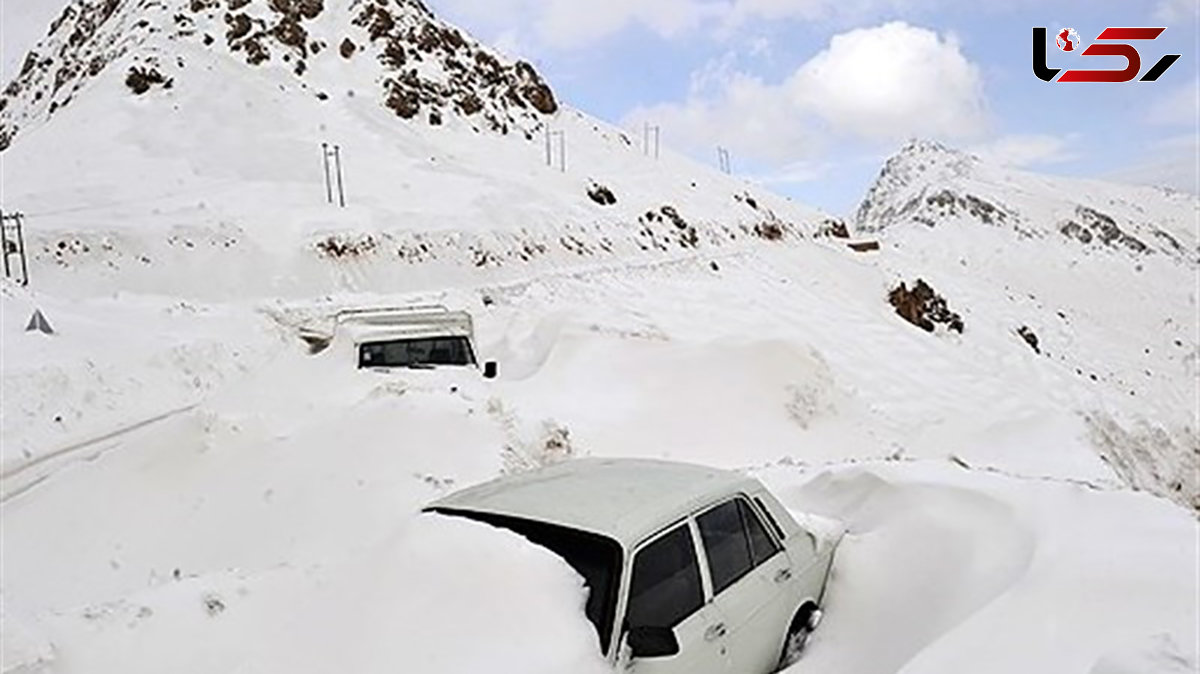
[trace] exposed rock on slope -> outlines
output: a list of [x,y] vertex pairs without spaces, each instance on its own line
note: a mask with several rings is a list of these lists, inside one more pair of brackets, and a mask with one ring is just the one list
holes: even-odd
[[475,127],[503,133],[518,130],[528,136],[560,107],[551,89],[529,63],[508,61],[433,16],[419,0],[349,0],[347,7],[329,7],[321,0],[75,0],[52,25],[48,36],[27,56],[18,75],[0,94],[0,150],[6,149],[18,133],[41,123],[74,100],[77,94],[112,63],[123,62],[135,93],[147,93],[150,84],[174,82],[187,87],[183,72],[187,64],[180,46],[188,42],[244,62],[247,66],[284,69],[318,96],[339,83],[313,74],[315,62],[326,60],[367,60],[378,90],[378,100],[401,118],[437,124],[450,113],[469,119]]
[[[972,325],[964,341],[1004,335],[1007,345],[1000,350],[1040,372],[1054,371],[1074,379],[1088,393],[1069,404],[1087,427],[1080,439],[1088,442],[1113,472],[1133,487],[1148,490],[1193,509],[1200,500],[1200,486],[1195,467],[1200,457],[1200,442],[1195,425],[1196,335],[1198,247],[1195,224],[1200,216],[1200,201],[1195,196],[1158,189],[1032,174],[995,165],[934,143],[913,141],[887,162],[857,213],[857,230],[879,236],[886,264],[897,277],[927,279],[948,296]],[[926,314],[938,308],[933,290],[919,282],[916,288],[900,286],[889,296],[898,313],[928,330],[935,326]]]
[[1009,229],[1026,238],[1054,238],[1072,240],[1093,250],[1123,251],[1136,256],[1160,254],[1186,264],[1196,265],[1200,254],[1193,225],[1198,214],[1195,197],[1158,189],[1040,176],[986,164],[974,156],[929,141],[913,141],[889,159],[857,211],[856,220],[859,231],[876,232],[895,225],[917,224],[933,228],[968,222]]

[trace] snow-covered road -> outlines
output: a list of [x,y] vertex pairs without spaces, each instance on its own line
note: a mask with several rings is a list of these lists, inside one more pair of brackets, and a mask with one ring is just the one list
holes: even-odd
[[[878,296],[878,274],[817,249],[722,258],[717,272],[704,260],[545,277],[514,284],[399,297],[345,296],[333,303],[434,300],[476,308],[483,353],[501,361],[501,380],[490,384],[466,373],[360,373],[335,350],[311,357],[297,338],[253,304],[228,304],[181,313],[147,298],[140,313],[113,316],[104,301],[64,303],[57,336],[23,335],[6,325],[6,344],[63,355],[44,388],[22,387],[29,409],[48,410],[120,429],[170,401],[153,386],[127,389],[128,405],[95,408],[103,393],[67,356],[122,364],[128,381],[186,381],[192,375],[153,347],[131,353],[124,340],[81,339],[73,323],[94,323],[214,343],[203,369],[219,374],[178,414],[109,440],[85,461],[44,462],[45,473],[11,497],[3,504],[5,632],[5,672],[261,672],[396,671],[582,672],[596,670],[594,636],[579,610],[583,590],[567,566],[540,550],[487,528],[416,515],[421,506],[441,493],[509,471],[580,455],[662,457],[744,469],[763,478],[793,509],[842,518],[852,529],[838,557],[825,622],[796,671],[855,674],[1037,671],[1133,674],[1186,672],[1196,664],[1196,522],[1179,506],[1125,489],[1088,444],[1072,405],[1089,396],[1002,335],[930,336],[863,299]],[[24,426],[5,426],[16,442],[63,432],[37,414]],[[1001,371],[979,355],[991,353],[1006,361]],[[9,309],[42,297],[7,297]]]

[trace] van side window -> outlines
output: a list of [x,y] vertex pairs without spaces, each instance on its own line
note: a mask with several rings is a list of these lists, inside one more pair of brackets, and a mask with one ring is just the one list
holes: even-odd
[[764,526],[746,502],[739,498],[721,504],[700,515],[697,520],[708,559],[715,594],[718,594],[744,576],[754,567],[776,554],[781,549],[767,534]]
[[691,533],[687,525],[683,524],[646,546],[636,554],[633,565],[628,606],[626,613],[627,622],[632,627],[673,627],[700,608],[704,602],[700,574]]

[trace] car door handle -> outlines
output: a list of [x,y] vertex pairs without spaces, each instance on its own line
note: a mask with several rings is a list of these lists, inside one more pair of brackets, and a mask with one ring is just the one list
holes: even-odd
[[774,579],[776,583],[781,583],[785,582],[790,579],[791,579],[792,575],[790,568],[785,568],[778,571],[775,576]]
[[706,641],[713,641],[725,636],[727,632],[726,627],[722,622],[709,627],[705,632],[704,637]]

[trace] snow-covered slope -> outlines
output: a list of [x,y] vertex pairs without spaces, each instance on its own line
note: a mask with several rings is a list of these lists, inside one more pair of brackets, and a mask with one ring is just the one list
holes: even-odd
[[929,142],[912,142],[888,161],[858,211],[856,229],[884,241],[886,266],[901,279],[925,278],[963,315],[968,330],[1006,336],[1013,341],[1034,339],[1046,373],[1055,373],[1057,391],[1072,391],[1068,405],[1086,418],[1094,446],[1132,484],[1200,508],[1200,437],[1196,425],[1198,361],[1197,294],[1199,202],[1195,196],[1149,188],[1043,176],[990,165],[973,156]]
[[[823,216],[669,153],[656,162],[620,131],[556,102],[551,91],[527,64],[509,62],[411,2],[268,3],[152,2],[75,3],[6,94],[0,120],[14,140],[4,155],[4,208],[26,212],[38,286],[66,293],[131,290],[225,297],[256,293],[313,295],[335,287],[439,285],[464,276],[521,277],[531,268],[597,262],[643,254],[649,259],[740,242],[760,230],[788,237],[817,227]],[[321,144],[340,146],[347,209],[329,205]],[[129,84],[151,70],[164,80],[138,95]],[[207,269],[207,254],[220,249],[221,269]],[[189,281],[198,273],[210,275],[203,287]]]
[[1038,175],[986,163],[975,156],[928,141],[912,141],[888,160],[857,211],[856,224],[861,232],[877,232],[899,224],[917,223],[932,227],[956,226],[958,222],[970,222],[1011,230],[1024,238],[1073,240],[1088,251],[1122,250],[1137,258],[1159,254],[1196,267],[1200,250],[1196,228],[1198,208],[1196,196],[1162,189]]
[[[420,506],[458,486],[580,455],[662,457],[734,468],[763,477],[792,508],[842,518],[851,529],[836,564],[824,624],[794,672],[1180,674],[1197,668],[1196,465],[1195,201],[1150,191],[1011,173],[930,144],[914,144],[888,163],[857,227],[881,246],[846,247],[837,221],[671,154],[653,160],[616,130],[556,101],[531,73],[434,18],[415,1],[111,0],[75,3],[0,109],[11,143],[3,153],[3,209],[24,211],[32,261],[30,288],[0,283],[2,597],[3,674],[174,672],[601,672],[578,576],[542,549],[490,528],[419,515]],[[482,357],[500,361],[500,380],[485,382],[470,372],[361,373],[336,350],[310,355],[295,328],[346,305],[439,302],[473,311]],[[887,303],[898,283],[928,282],[963,323],[961,332],[912,326]],[[340,145],[348,205],[327,204],[320,143]],[[55,335],[23,330],[35,307],[44,310]],[[555,134],[547,167],[546,130],[565,132],[566,167]]]

